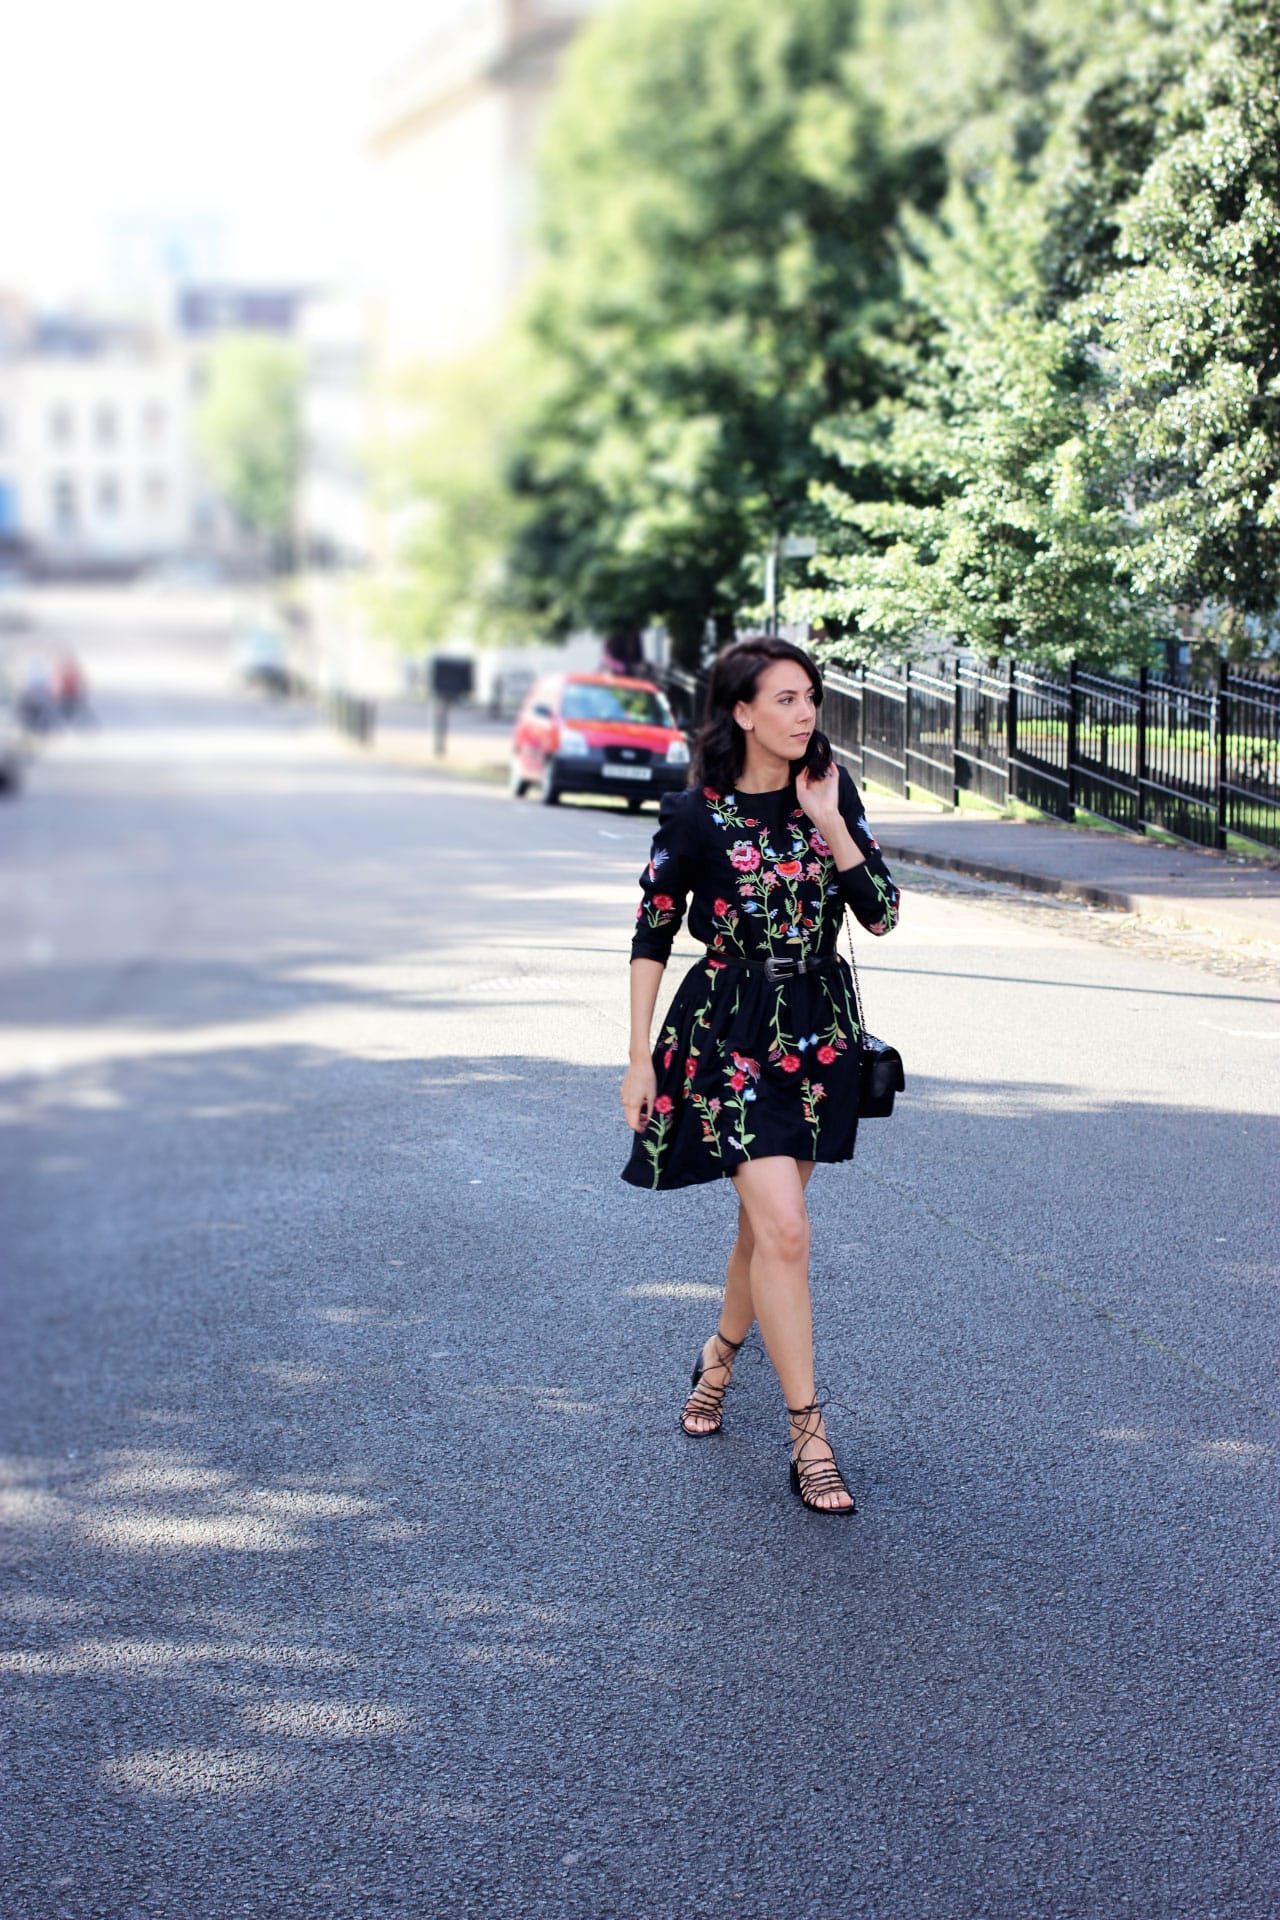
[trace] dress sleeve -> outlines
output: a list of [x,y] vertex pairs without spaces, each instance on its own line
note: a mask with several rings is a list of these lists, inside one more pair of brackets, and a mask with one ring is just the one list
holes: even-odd
[[641,898],[636,917],[636,928],[631,948],[631,958],[655,959],[665,965],[684,914],[688,895],[695,876],[698,853],[695,821],[690,802],[694,796],[687,792],[665,795],[660,805],[659,824],[652,843],[649,861],[640,876]]
[[892,879],[865,815],[858,790],[850,775],[842,768],[840,772],[840,811],[855,842],[864,855],[864,863],[837,873],[841,896],[863,926],[876,935],[888,933],[898,922],[900,892]]

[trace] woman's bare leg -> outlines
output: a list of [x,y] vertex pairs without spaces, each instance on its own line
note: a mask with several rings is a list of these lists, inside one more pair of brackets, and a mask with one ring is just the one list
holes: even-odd
[[790,1158],[776,1157],[742,1164],[733,1177],[752,1237],[749,1277],[751,1302],[788,1406],[812,1403],[814,1390],[812,1323],[809,1284],[810,1230],[800,1163]]
[[[726,1340],[737,1346],[745,1339],[754,1318],[750,1286],[750,1265],[754,1242],[749,1221],[739,1201],[737,1235],[728,1261],[724,1295],[717,1323],[717,1332],[723,1339],[713,1336],[706,1341],[702,1350],[703,1384],[715,1392],[728,1388],[735,1354],[723,1345]],[[709,1432],[719,1425],[719,1415],[698,1411],[698,1405],[705,1405],[695,1389],[682,1414],[682,1424],[694,1434]]]
[[755,1318],[750,1285],[750,1264],[754,1249],[754,1238],[748,1217],[739,1199],[736,1237],[728,1260],[723,1301],[719,1317],[719,1327],[726,1336],[736,1342],[743,1340]]
[[[733,1177],[752,1237],[749,1271],[750,1300],[788,1408],[810,1407],[815,1398],[811,1301],[809,1285],[810,1231],[804,1192],[814,1164],[777,1157],[742,1164]],[[806,1462],[831,1457],[819,1415],[807,1425]],[[819,1497],[818,1505],[843,1506],[852,1504],[849,1494],[834,1492]]]
[[[755,1249],[755,1239],[750,1219],[742,1199],[739,1194],[737,1232],[727,1267],[724,1297],[719,1320],[719,1327],[727,1337],[737,1342],[744,1338],[756,1316],[751,1290],[750,1268]],[[814,1162],[797,1162],[803,1188],[807,1187],[814,1169]]]
[[[755,1250],[755,1237],[746,1207],[739,1194],[737,1232],[727,1265],[724,1295],[717,1323],[717,1331],[736,1346],[745,1338],[756,1316],[751,1289],[751,1265]],[[728,1387],[735,1355],[726,1351],[723,1342],[712,1336],[704,1345],[701,1358],[706,1386],[714,1390]],[[718,1424],[718,1416],[691,1411],[688,1402],[683,1417],[686,1427],[696,1433],[709,1431]],[[786,1163],[799,1166],[802,1190],[811,1176],[814,1162]]]

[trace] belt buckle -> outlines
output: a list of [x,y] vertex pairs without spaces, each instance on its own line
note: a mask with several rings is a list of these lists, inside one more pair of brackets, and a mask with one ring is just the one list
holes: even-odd
[[798,962],[792,957],[769,955],[765,962],[765,978],[771,983],[795,976],[799,970]]

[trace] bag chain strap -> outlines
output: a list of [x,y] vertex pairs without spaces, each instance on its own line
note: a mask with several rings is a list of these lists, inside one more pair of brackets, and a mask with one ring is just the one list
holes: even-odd
[[849,914],[846,907],[843,918],[846,941],[848,947],[855,1003],[859,1026],[859,1042],[865,1036],[867,1029],[860,992],[859,979]]

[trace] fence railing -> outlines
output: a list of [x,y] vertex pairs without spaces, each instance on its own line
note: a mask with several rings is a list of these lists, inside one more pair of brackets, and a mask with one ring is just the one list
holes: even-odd
[[[966,790],[1000,806],[1013,800],[1067,821],[1084,812],[1135,831],[1154,830],[1195,845],[1224,848],[1229,833],[1270,849],[1280,848],[1280,683],[1247,678],[1222,665],[1215,686],[1182,686],[1145,671],[1130,681],[1072,668],[1064,678],[1010,662],[998,670],[957,658],[928,666],[826,666],[823,724],[837,755],[861,781],[871,780],[901,795],[917,791],[954,806]],[[659,675],[681,725],[699,724],[707,675],[669,668]]]

